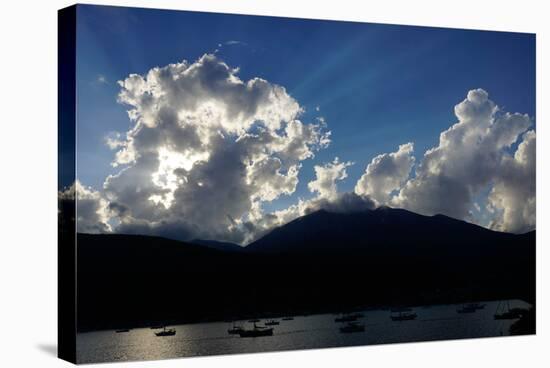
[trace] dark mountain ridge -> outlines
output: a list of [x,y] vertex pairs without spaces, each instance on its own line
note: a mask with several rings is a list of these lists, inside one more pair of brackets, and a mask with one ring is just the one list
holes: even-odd
[[404,304],[425,304],[506,298],[519,298],[535,304],[535,232],[519,235],[497,232],[444,216],[422,216],[402,209],[380,208],[375,210],[347,214],[319,211],[297,219],[278,228],[241,250],[235,251],[231,245],[201,241],[202,245],[156,237],[133,235],[100,235],[78,234],[77,254],[78,292],[78,329],[83,330],[142,325],[173,321],[186,322],[227,319],[239,316],[334,311],[357,307]]
[[[352,213],[335,213],[322,210],[296,219],[285,225],[277,228],[246,247],[248,251],[264,253],[297,253],[314,251],[319,252],[360,251],[373,245],[398,246],[416,251],[419,244],[441,244],[441,249],[446,248],[451,251],[463,252],[464,247],[472,248],[473,244],[486,245],[485,241],[513,239],[521,235],[498,232],[473,224],[442,215],[426,216],[418,214],[405,210],[386,207],[380,207],[374,210]],[[459,242],[462,247],[457,249],[451,249],[450,243],[456,246]],[[405,253],[409,253],[407,249],[402,249]]]

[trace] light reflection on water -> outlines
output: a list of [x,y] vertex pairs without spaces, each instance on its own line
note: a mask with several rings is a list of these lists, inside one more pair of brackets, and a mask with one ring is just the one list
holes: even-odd
[[[284,321],[274,328],[273,336],[250,338],[241,338],[237,335],[228,335],[227,330],[231,325],[223,322],[192,324],[174,326],[177,332],[175,336],[156,337],[153,330],[146,328],[133,329],[127,333],[116,333],[112,330],[81,333],[77,334],[77,359],[79,363],[115,361],[161,359],[193,356],[257,352],[390,343],[509,335],[509,329],[514,320],[494,320],[493,316],[499,302],[485,302],[486,307],[471,314],[459,314],[455,311],[459,305],[443,305],[413,308],[418,315],[417,320],[398,322],[390,321],[390,310],[376,310],[364,311],[364,318],[359,320],[365,324],[365,332],[348,334],[339,333],[340,324],[334,322],[335,315],[329,314],[305,316],[296,316],[294,320]],[[523,301],[512,300],[509,307],[526,308],[530,306]],[[250,323],[239,321],[250,327]]]

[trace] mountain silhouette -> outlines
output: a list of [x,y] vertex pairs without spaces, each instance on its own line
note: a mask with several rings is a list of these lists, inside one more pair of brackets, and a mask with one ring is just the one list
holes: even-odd
[[333,254],[338,253],[374,252],[398,257],[421,256],[425,257],[466,256],[483,253],[494,254],[498,251],[505,251],[504,247],[516,244],[521,235],[497,232],[479,226],[442,215],[425,216],[402,209],[395,209],[387,207],[380,207],[376,209],[353,213],[335,213],[321,210],[299,218],[285,225],[275,229],[260,239],[245,248],[249,251],[263,253],[292,253],[296,254],[312,252]]
[[244,248],[234,244],[208,241],[183,242],[152,236],[103,234],[99,235],[77,234],[78,331],[119,327],[128,327],[161,323],[218,320],[250,316],[339,311],[359,307],[430,304],[505,298],[519,298],[535,304],[535,231],[519,235],[492,231],[482,227],[441,215],[424,216],[405,210],[382,207],[377,209],[353,213],[314,212],[273,230],[263,237]]

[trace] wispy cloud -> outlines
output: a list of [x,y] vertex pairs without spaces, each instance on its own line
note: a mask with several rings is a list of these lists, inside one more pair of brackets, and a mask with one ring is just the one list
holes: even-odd
[[105,75],[101,74],[98,74],[95,80],[95,83],[98,84],[109,84],[109,82]]
[[247,43],[242,41],[236,40],[229,40],[224,43],[224,44],[229,46],[230,45],[241,45],[246,46],[247,44]]

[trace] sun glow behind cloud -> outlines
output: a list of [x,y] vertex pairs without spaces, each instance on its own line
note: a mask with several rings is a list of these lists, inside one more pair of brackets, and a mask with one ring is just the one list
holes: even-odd
[[[181,153],[172,151],[165,147],[161,147],[158,152],[158,162],[159,160],[158,170],[151,174],[152,182],[161,189],[167,191],[163,194],[155,194],[148,198],[156,204],[161,204],[168,210],[174,201],[174,192],[182,185],[186,185],[187,179],[185,175],[176,175],[177,170],[182,169],[186,172],[191,171],[194,164],[198,161],[207,161],[209,156],[208,152],[198,153],[193,153],[187,152]],[[202,186],[200,181],[195,184]]]

